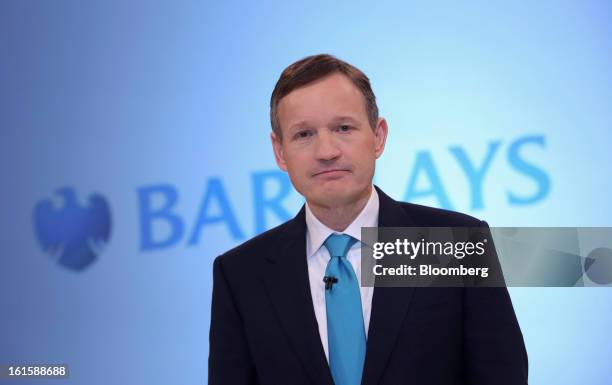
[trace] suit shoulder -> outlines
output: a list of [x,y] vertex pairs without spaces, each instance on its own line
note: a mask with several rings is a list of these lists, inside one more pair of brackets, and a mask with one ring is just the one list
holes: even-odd
[[404,210],[411,219],[419,226],[442,227],[452,227],[456,226],[471,227],[478,227],[485,226],[486,222],[469,215],[455,211],[411,203],[403,202],[399,202]]
[[289,222],[285,222],[254,237],[236,246],[217,257],[215,261],[217,263],[222,263],[226,265],[242,264],[260,255],[265,255],[277,242],[278,236],[283,233]]

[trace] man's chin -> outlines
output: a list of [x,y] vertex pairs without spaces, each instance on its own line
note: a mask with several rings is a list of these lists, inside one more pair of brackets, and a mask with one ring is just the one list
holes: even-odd
[[333,187],[328,185],[326,186],[311,197],[313,198],[308,201],[319,206],[326,207],[335,207],[349,204],[354,202],[359,198],[359,194],[355,192],[351,192],[344,186]]

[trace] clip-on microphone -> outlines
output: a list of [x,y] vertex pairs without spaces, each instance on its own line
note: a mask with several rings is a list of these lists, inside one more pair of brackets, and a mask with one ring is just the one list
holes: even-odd
[[333,286],[333,284],[338,282],[338,280],[336,277],[330,276],[324,276],[323,278],[323,282],[325,282],[325,290],[331,290]]

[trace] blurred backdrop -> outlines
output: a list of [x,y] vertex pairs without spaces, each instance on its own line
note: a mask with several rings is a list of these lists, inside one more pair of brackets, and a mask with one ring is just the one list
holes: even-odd
[[[3,1],[0,5],[1,214],[0,219],[0,363],[69,363],[71,384],[206,384],[212,261],[216,256],[251,237],[294,216],[303,202],[274,162],[269,136],[269,97],[280,72],[289,64],[307,55],[328,52],[355,65],[370,77],[381,114],[389,122],[390,134],[385,152],[377,164],[376,183],[394,198],[466,212],[487,221],[492,226],[610,226],[612,185],[610,181],[612,112],[612,4],[607,1],[552,1],[530,2],[452,1],[344,2],[215,2]],[[608,384],[611,378],[612,291],[608,288],[510,288],[529,354],[531,385]]]

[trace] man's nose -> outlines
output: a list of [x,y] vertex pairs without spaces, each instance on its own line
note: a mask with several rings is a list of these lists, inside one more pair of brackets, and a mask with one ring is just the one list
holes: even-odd
[[339,157],[341,153],[340,149],[337,144],[335,139],[331,133],[325,130],[320,134],[317,142],[316,155],[319,160],[331,160]]

